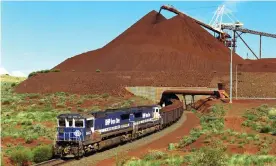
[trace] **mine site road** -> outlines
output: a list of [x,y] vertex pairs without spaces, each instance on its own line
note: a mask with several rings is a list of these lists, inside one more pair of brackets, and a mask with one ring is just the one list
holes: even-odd
[[130,152],[131,150],[136,149],[144,145],[146,145],[163,137],[179,128],[187,119],[187,114],[190,114],[185,111],[184,112],[180,119],[176,122],[170,126],[160,131],[147,136],[141,138],[130,143],[127,143],[107,150],[100,152],[98,152],[89,156],[81,158],[80,160],[74,160],[76,159],[71,160],[67,160],[55,159],[47,161],[43,163],[37,164],[38,165],[45,165],[49,166],[64,165],[71,166],[80,165],[84,166],[89,165],[89,166],[94,165],[103,160],[108,159],[114,156],[118,153],[125,152]]

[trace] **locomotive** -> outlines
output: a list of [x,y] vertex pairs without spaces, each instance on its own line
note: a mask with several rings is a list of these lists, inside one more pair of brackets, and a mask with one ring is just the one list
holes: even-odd
[[171,124],[179,119],[183,112],[183,104],[179,101],[175,101],[173,104],[163,108],[158,105],[142,106],[118,109],[108,109],[104,111],[85,113],[78,113],[60,114],[57,118],[57,134],[54,149],[55,155],[61,157],[72,156],[79,158],[86,154],[93,152],[122,143],[130,141],[159,130]]

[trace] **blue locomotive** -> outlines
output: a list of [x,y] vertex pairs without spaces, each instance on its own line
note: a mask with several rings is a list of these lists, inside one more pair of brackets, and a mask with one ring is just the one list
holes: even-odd
[[78,113],[62,114],[57,117],[58,121],[57,134],[55,146],[55,155],[63,157],[70,155],[77,157],[80,157],[89,152],[93,152],[125,142],[130,141],[137,138],[156,131],[162,129],[163,127],[171,124],[178,119],[179,119],[183,111],[183,105],[179,101],[180,105],[169,110],[163,109],[157,105],[145,106],[141,106],[129,108],[117,109],[109,109],[102,111],[87,113]]

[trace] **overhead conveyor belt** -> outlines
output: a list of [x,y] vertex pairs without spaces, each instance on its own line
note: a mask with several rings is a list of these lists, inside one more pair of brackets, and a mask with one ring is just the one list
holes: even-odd
[[276,34],[272,34],[258,31],[248,29],[244,28],[236,27],[228,25],[223,25],[223,24],[221,25],[222,29],[226,29],[231,30],[238,31],[240,32],[253,34],[263,36],[274,38],[276,38]]

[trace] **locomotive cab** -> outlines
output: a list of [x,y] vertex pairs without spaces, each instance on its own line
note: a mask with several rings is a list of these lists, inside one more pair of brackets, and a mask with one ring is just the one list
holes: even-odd
[[160,117],[160,107],[156,106],[157,107],[153,107],[153,118],[155,119],[159,119]]
[[57,137],[57,141],[82,141],[84,140],[85,132],[85,119],[81,117],[71,114],[71,115],[64,116],[66,115],[60,115],[58,118],[58,125],[57,130],[58,134]]
[[86,117],[82,115],[78,114],[62,114],[58,116],[57,125],[57,141],[84,141],[89,138],[90,135],[93,134],[94,130],[94,117],[90,115],[89,117]]
[[94,117],[84,115],[76,114],[62,114],[57,117],[57,133],[55,149],[55,154],[58,155],[64,156],[71,155],[78,156],[83,153],[82,144],[87,140],[89,140],[94,131]]

